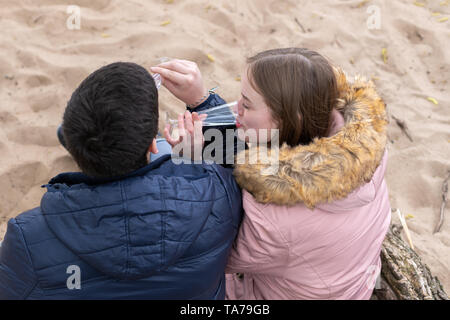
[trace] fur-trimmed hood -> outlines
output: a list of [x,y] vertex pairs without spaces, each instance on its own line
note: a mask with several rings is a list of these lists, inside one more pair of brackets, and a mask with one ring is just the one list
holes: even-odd
[[[307,207],[313,209],[317,204],[335,201],[344,198],[357,188],[370,181],[384,154],[387,139],[386,132],[386,127],[388,123],[385,104],[376,92],[373,83],[357,76],[350,84],[341,70],[335,69],[339,93],[339,99],[336,108],[343,116],[345,123],[341,130],[331,137],[316,138],[311,144],[293,147],[283,144],[279,149],[279,159],[278,170],[274,173],[262,175],[262,170],[266,169],[271,165],[260,161],[255,164],[236,164],[234,174],[238,184],[252,194],[258,202],[282,205],[293,205],[302,201]],[[244,151],[247,159],[252,149]]]

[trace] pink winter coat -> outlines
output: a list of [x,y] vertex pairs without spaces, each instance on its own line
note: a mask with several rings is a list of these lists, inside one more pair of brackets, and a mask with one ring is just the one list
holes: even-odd
[[386,138],[386,118],[385,105],[376,93],[372,83],[357,78],[353,84],[347,83],[344,75],[338,69],[337,73],[341,100],[337,108],[333,111],[332,122],[328,137],[316,140],[308,146],[289,147],[285,145],[280,148],[278,172],[268,175],[259,174],[264,164],[253,164],[237,165],[235,171],[236,179],[243,189],[243,202],[245,213],[239,232],[229,258],[227,269],[227,299],[369,299],[381,268],[380,253],[382,243],[390,223],[390,207],[387,188],[384,178],[387,163]]

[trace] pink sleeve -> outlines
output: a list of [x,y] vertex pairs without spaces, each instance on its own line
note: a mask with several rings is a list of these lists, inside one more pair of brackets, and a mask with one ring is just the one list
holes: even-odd
[[246,273],[261,274],[282,275],[284,267],[286,267],[289,254],[289,248],[287,243],[275,225],[264,216],[264,205],[257,203],[249,193],[244,191],[243,196],[243,202],[245,213],[239,231],[238,235],[232,247],[227,266],[226,273]]

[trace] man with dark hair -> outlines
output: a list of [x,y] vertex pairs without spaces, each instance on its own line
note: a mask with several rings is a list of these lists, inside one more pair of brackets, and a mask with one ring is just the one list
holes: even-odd
[[158,92],[153,79],[145,69],[133,63],[114,63],[100,69],[93,73],[84,80],[73,94],[64,113],[62,130],[66,146],[84,174],[94,177],[109,177],[122,175],[138,169],[147,164],[146,155],[151,141],[150,148],[154,148],[158,127]]
[[[156,139],[158,127],[158,92],[152,77],[145,69],[133,63],[114,63],[99,69],[86,78],[74,92],[66,108],[60,133],[66,147],[75,160],[82,172],[62,173],[50,180],[39,207],[23,213],[10,221],[0,252],[0,299],[223,299],[225,292],[224,272],[229,251],[237,231],[242,213],[241,194],[230,170],[216,164],[174,164],[170,154],[159,154]],[[204,103],[221,103],[219,99],[208,98]]]

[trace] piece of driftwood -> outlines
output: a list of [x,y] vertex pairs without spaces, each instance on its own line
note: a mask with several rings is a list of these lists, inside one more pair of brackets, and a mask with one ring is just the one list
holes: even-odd
[[433,276],[428,268],[415,251],[410,248],[402,239],[400,235],[402,228],[400,225],[392,224],[386,236],[382,246],[381,255],[382,264],[381,275],[381,281],[378,281],[372,296],[372,300],[447,300],[449,299],[437,277]]

